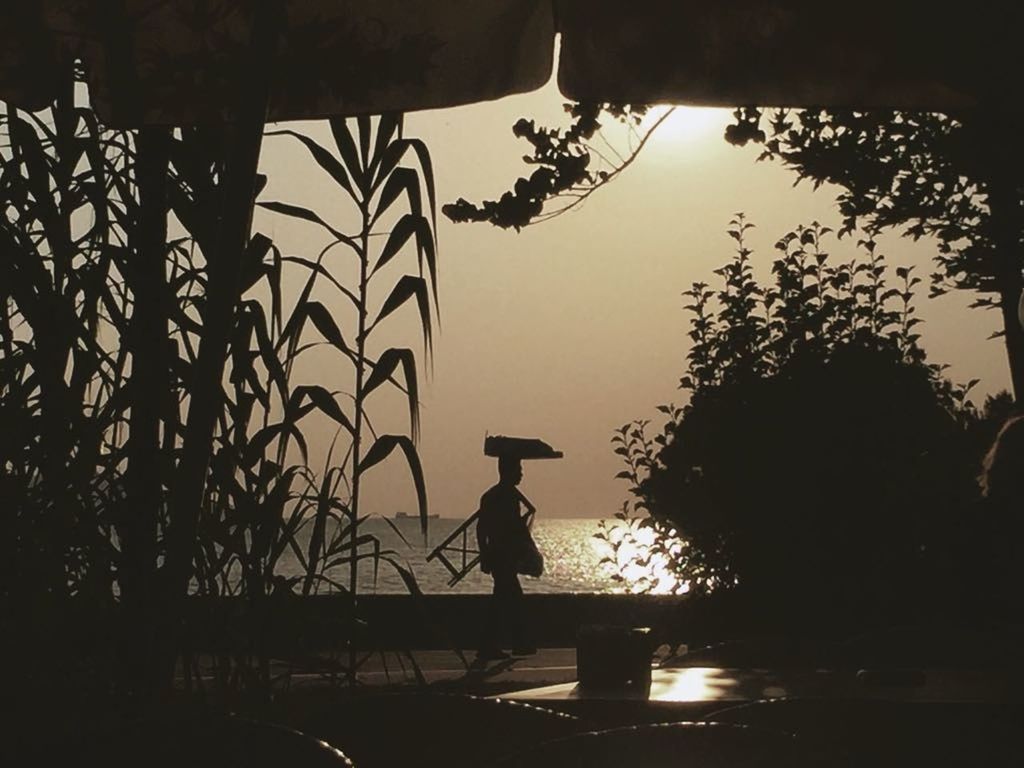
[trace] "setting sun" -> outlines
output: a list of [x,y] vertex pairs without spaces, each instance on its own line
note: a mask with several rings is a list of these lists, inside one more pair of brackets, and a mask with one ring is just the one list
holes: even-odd
[[662,105],[658,105],[651,108],[641,123],[641,130],[649,129],[664,117],[663,122],[659,125],[652,141],[656,144],[689,142],[708,137],[719,137],[730,119],[730,111],[726,109],[714,108]]

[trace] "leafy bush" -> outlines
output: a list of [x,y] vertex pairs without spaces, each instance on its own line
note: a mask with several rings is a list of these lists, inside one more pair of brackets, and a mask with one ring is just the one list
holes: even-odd
[[[739,214],[727,232],[737,243],[736,257],[716,272],[723,284],[719,291],[697,282],[688,291],[692,346],[681,386],[692,393],[685,409],[663,408],[669,418],[662,433],[647,441],[644,421],[624,428],[615,439],[631,467],[622,474],[631,481],[636,509],[650,512],[646,525],[659,531],[662,549],[686,554],[675,559],[678,575],[691,591],[737,590],[771,606],[859,612],[893,610],[909,595],[939,597],[951,574],[953,531],[976,489],[969,428],[978,418],[964,399],[968,387],[956,387],[943,377],[941,367],[929,364],[920,345],[913,294],[920,281],[909,268],[896,268],[894,286],[886,262],[871,239],[860,242],[865,258],[836,264],[827,251],[829,229],[816,223],[789,233],[777,243],[771,285],[755,280],[745,237],[751,225]],[[687,541],[684,551],[672,540],[676,530]]]

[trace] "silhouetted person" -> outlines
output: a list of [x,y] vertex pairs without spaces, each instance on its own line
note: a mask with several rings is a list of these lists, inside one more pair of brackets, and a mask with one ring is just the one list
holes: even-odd
[[513,649],[513,655],[525,655],[536,651],[526,645],[523,609],[523,592],[518,577],[521,560],[529,538],[529,531],[520,511],[523,505],[531,514],[536,510],[517,488],[523,476],[521,460],[501,455],[498,461],[499,482],[482,495],[476,531],[482,571],[491,575],[493,582],[493,596],[488,605],[478,657],[481,661],[511,658],[499,646],[499,632],[503,627],[516,645]]
[[991,558],[986,588],[995,600],[996,618],[1019,624],[1024,623],[1024,618],[1019,611],[1020,596],[1024,581],[1021,575],[1021,563],[1024,558],[1024,445],[1024,416],[1015,416],[1006,421],[983,462],[983,472],[980,479],[984,500],[983,507],[985,518],[983,523],[988,532],[988,547]]

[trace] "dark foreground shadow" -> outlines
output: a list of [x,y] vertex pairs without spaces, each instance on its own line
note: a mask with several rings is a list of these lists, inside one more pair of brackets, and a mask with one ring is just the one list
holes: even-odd
[[491,760],[546,741],[577,733],[585,728],[577,718],[536,707],[502,700],[460,695],[421,693],[347,693],[325,692],[324,696],[301,715],[301,722],[294,723],[305,732],[340,748],[350,757],[358,768],[477,768]]
[[788,734],[738,725],[703,723],[677,723],[671,724],[635,726],[583,734],[546,743],[503,760],[491,764],[492,768],[618,768],[624,766],[642,766],[646,768],[677,768],[682,765],[715,768],[795,768],[832,765],[830,761],[803,747],[798,739]]
[[836,766],[874,766],[881,768],[904,766],[928,766],[932,768],[963,766],[1009,767],[1020,765],[1020,709],[999,705],[916,704],[905,702],[849,699],[845,700],[777,699],[733,706],[707,715],[705,720],[777,730],[794,734],[811,748],[827,752]]
[[341,751],[321,741],[286,727],[239,718],[215,716],[200,717],[196,716],[136,723],[86,734],[53,748],[41,743],[34,751],[36,761],[28,764],[75,766],[102,766],[106,768],[232,768],[236,766],[248,768],[352,768],[352,764]]

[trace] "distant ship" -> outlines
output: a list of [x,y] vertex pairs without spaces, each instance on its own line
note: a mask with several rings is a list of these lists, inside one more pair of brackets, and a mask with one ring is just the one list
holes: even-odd
[[[418,519],[420,516],[409,514],[401,511],[397,511],[394,516],[394,519]],[[439,519],[440,517],[439,513],[435,514],[428,514],[427,518],[432,520],[435,519]]]

